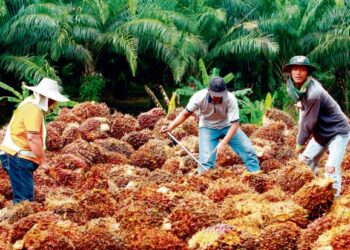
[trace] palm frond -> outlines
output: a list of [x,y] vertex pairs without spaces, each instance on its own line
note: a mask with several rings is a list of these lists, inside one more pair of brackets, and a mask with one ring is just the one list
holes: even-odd
[[68,44],[67,43],[63,49],[62,47],[61,56],[68,59],[69,59],[73,61],[77,61],[87,66],[91,66],[93,64],[93,60],[91,52],[83,46],[72,41],[71,40]]
[[256,5],[257,4],[250,1],[242,0],[224,0],[222,4],[222,8],[226,9],[228,13],[234,17],[240,17],[240,18],[251,11]]
[[201,14],[197,23],[197,29],[199,33],[210,38],[209,41],[213,40],[222,34],[223,34],[225,25],[226,23],[226,12],[221,9],[214,9],[208,8],[207,11]]
[[19,103],[23,100],[21,99],[10,96],[2,96],[1,98],[0,96],[0,101],[5,100],[9,101],[7,102]]
[[178,51],[178,55],[179,59],[183,60],[186,64],[185,66],[187,71],[190,68],[195,68],[198,58],[202,57],[206,54],[207,50],[207,46],[202,39],[198,36],[188,33],[182,33],[181,39],[178,40],[174,47]]
[[36,53],[38,55],[45,55],[50,53],[51,47],[51,41],[47,40],[48,41],[43,40],[42,41],[38,41],[36,44],[35,54]]
[[260,19],[258,22],[258,27],[264,32],[269,33],[280,34],[297,37],[297,31],[295,27],[293,25],[293,21],[289,19],[284,18],[283,22],[280,16],[278,17],[273,17],[266,19]]
[[81,43],[93,43],[97,41],[100,38],[101,34],[100,30],[95,28],[90,27],[75,26],[73,29],[72,34],[71,34],[76,42]]
[[316,20],[317,16],[319,10],[322,6],[327,0],[312,0],[308,2],[308,5],[304,13],[303,17],[299,26],[298,33],[300,35],[309,32],[310,24],[314,22]]
[[0,3],[0,23],[8,13],[8,11],[4,0],[1,0]]
[[[130,0],[105,0],[104,2],[106,3],[109,9],[109,12],[110,16],[114,16],[121,12],[126,11],[127,11],[130,13],[128,10],[129,9],[129,5],[128,1]],[[139,1],[138,0],[136,4],[138,4]],[[79,3],[78,6],[80,6]],[[138,5],[135,6],[138,7]]]
[[132,16],[134,16],[136,14],[137,4],[137,0],[128,0],[128,2],[129,10]]
[[37,81],[37,82],[43,78],[48,76],[55,79],[59,79],[54,70],[43,57],[39,57],[31,56],[33,57],[25,56],[21,56],[4,55],[0,57],[0,67],[5,71],[13,74],[20,79]]
[[101,27],[101,24],[97,21],[95,17],[89,14],[84,13],[81,13],[74,15],[74,21],[76,26],[80,27],[84,27],[95,28],[97,29]]
[[[21,93],[17,91],[9,85],[2,82],[0,82],[0,88],[1,88],[8,91],[13,94],[18,98],[21,99],[22,97]],[[8,98],[7,96],[5,97],[1,97],[4,98]]]
[[25,8],[21,9],[22,10],[18,13],[17,17],[29,15],[40,14],[45,14],[51,16],[60,16],[66,13],[67,12],[74,10],[67,5],[65,5],[50,3],[44,3],[42,4],[32,4]]
[[189,67],[191,65],[197,60],[197,55],[202,55],[206,50],[206,46],[199,37],[178,31],[173,25],[166,24],[158,20],[152,19],[137,19],[126,23],[121,26],[120,30],[124,30],[128,32],[139,41],[139,51],[142,53],[152,53],[157,58],[163,61],[172,71],[175,81],[180,81],[182,77]]
[[135,75],[137,66],[137,46],[138,44],[136,39],[130,35],[126,33],[119,31],[115,31],[117,32],[112,32],[106,33],[104,34],[99,42],[100,49],[101,48],[107,44],[111,46],[114,52],[120,54],[125,55],[132,71],[133,75]]
[[350,19],[350,15],[349,11],[345,8],[341,9],[335,9],[331,8],[333,9],[328,9],[322,16],[320,20],[319,19],[316,25],[317,30],[321,32],[326,32],[330,31],[335,27],[343,23],[348,23],[349,25]]
[[51,58],[54,60],[58,60],[58,59],[65,48],[70,41],[70,37],[69,36],[72,30],[70,17],[67,15],[61,16],[61,20],[59,24],[59,27],[52,38]]
[[87,13],[97,18],[102,25],[104,25],[108,19],[110,15],[110,9],[107,1],[99,0],[86,0],[88,1],[84,1],[82,7],[84,9],[84,13]]
[[336,5],[337,9],[341,9],[345,7],[345,0],[335,0]]
[[301,38],[299,42],[299,45],[303,47],[307,50],[310,51],[317,46],[318,42],[321,38],[323,35],[323,33],[319,32],[310,32]]
[[164,43],[163,42],[153,41],[154,46],[154,50],[153,53],[155,53],[156,58],[157,58],[164,62],[170,69],[173,75],[175,82],[179,82],[186,71],[188,64],[186,60],[178,54],[178,52],[175,48]]
[[196,22],[186,15],[177,11],[169,10],[163,10],[159,9],[155,10],[154,9],[150,9],[150,10],[144,12],[140,18],[145,18],[156,19],[161,21],[165,23],[170,23],[174,25],[178,30],[195,33],[197,32],[197,26]]
[[174,27],[166,24],[158,20],[154,19],[137,19],[126,23],[121,27],[135,37],[141,40],[146,41],[150,39],[155,39],[169,43],[174,44],[178,37],[178,33]]
[[8,11],[11,16],[15,16],[18,12],[19,11],[29,5],[30,1],[28,0],[13,0],[6,2],[6,3]]
[[325,34],[321,36],[316,47],[312,51],[309,55],[310,57],[315,59],[322,58],[322,59],[330,62],[334,65],[341,65],[345,66],[349,64],[350,56],[349,50],[350,46],[350,30],[347,26],[343,28],[339,28]]
[[46,14],[30,14],[32,15],[21,16],[11,24],[7,32],[6,37],[6,41],[9,42],[15,39],[25,38],[27,34],[33,31],[33,27],[37,27],[38,34],[35,35],[43,37],[48,37],[52,36],[54,30],[56,30],[58,26],[58,20]]
[[257,33],[252,33],[242,37],[237,38],[215,47],[213,50],[209,52],[209,57],[212,58],[220,56],[226,56],[230,54],[234,54],[238,55],[247,56],[254,54],[262,54],[270,58],[274,57],[278,52],[279,46],[270,35],[261,35]]

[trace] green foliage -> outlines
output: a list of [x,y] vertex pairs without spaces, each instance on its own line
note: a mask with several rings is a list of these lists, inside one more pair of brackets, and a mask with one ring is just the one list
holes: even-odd
[[275,42],[273,37],[269,35],[262,34],[255,32],[245,35],[240,35],[235,38],[228,38],[218,43],[216,47],[214,47],[208,55],[209,58],[213,58],[230,55],[239,55],[243,57],[249,57],[247,56],[253,57],[255,53],[263,55],[269,58],[273,58],[277,54],[279,50],[279,46],[277,42]]
[[[202,89],[204,89],[208,87],[211,78],[215,76],[220,76],[220,69],[214,67],[209,74],[205,65],[203,59],[200,59],[198,63],[202,78],[202,81],[196,79],[195,77],[191,76],[188,79],[187,83],[180,83],[180,88],[175,89],[175,93],[180,97],[183,96],[187,97],[191,96],[196,92]],[[225,84],[227,84],[228,83],[234,79],[234,74],[230,73],[223,77],[224,79]]]
[[[13,96],[2,96],[0,97],[0,101],[5,100],[9,102],[15,103],[15,105],[17,108],[19,104],[25,99],[30,96],[30,91],[24,87],[26,83],[22,82],[21,92],[16,91],[16,90],[7,84],[0,82],[0,88],[1,88],[13,94]],[[62,102],[58,103],[58,105],[54,111],[45,116],[45,121],[47,122],[55,120],[55,119],[58,115],[62,107],[67,107],[71,108],[75,106],[79,102],[70,101],[66,102]]]
[[[261,126],[263,121],[263,117],[265,113],[266,110],[271,107],[272,103],[272,97],[270,93],[268,93],[265,99],[266,100],[258,100],[254,101],[254,102],[249,99],[246,94],[250,93],[249,88],[242,93],[239,93],[238,97],[240,97],[238,102],[240,107],[240,120],[244,123],[248,123],[255,124]],[[245,93],[245,95],[242,94]]]
[[296,105],[295,104],[291,98],[287,91],[286,85],[282,83],[282,86],[274,92],[272,99],[272,106],[277,108],[286,112],[296,121],[298,120],[298,112],[294,105]]
[[2,0],[0,2],[0,23],[6,15],[7,13],[7,9],[4,1]]
[[17,77],[24,80],[29,81],[39,82],[43,77],[49,77],[53,79],[59,79],[53,67],[51,67],[47,60],[42,57],[32,56],[31,57],[27,56],[22,56],[4,55],[0,57],[0,68],[4,69],[5,72],[12,73]]
[[[254,99],[261,99],[267,92],[278,88],[283,77],[282,67],[292,55],[301,54],[306,55],[325,72],[332,76],[336,76],[336,80],[327,82],[327,90],[334,92],[340,91],[340,84],[349,80],[349,68],[350,0],[273,1],[263,0],[227,0],[223,1],[205,0],[196,1],[184,0],[165,1],[159,0],[76,0],[1,0],[0,5],[0,74],[4,82],[14,77],[34,84],[45,75],[58,80],[62,77],[68,81],[79,78],[83,75],[94,75],[103,72],[116,87],[121,81],[119,75],[124,75],[127,84],[133,81],[132,77],[137,77],[141,87],[148,82],[158,84],[162,81],[167,83],[169,88],[174,83],[179,85],[176,93],[183,98],[187,98],[197,91],[207,87],[211,76],[219,74],[219,70],[215,67],[209,75],[202,59],[198,64],[198,58],[204,58],[207,65],[215,65],[226,71],[241,72],[241,77],[235,74],[235,89],[243,89],[249,86],[254,90]],[[100,98],[94,94],[103,90],[101,82],[96,88],[87,84],[81,87],[84,98]],[[152,68],[153,61],[160,61],[166,70],[156,75],[162,75],[162,79],[140,70]],[[288,99],[278,97],[281,107],[291,108]],[[72,75],[66,77],[64,65],[73,65]],[[108,70],[112,67],[117,69],[115,74],[108,75],[104,70]],[[264,71],[269,67],[272,75],[264,77]],[[223,77],[227,83],[233,79],[233,75]],[[187,79],[187,83],[180,83]]]
[[0,101],[5,100],[6,100],[9,102],[15,103],[17,107],[25,98],[26,98],[30,95],[29,92],[29,90],[24,87],[25,83],[23,81],[22,84],[22,92],[20,93],[10,86],[2,82],[0,82],[0,88],[1,88],[13,94],[13,96],[4,96],[0,97]]
[[81,83],[82,83],[80,87],[80,101],[88,101],[86,100],[93,101],[100,101],[101,95],[103,92],[104,87],[105,89],[106,82],[102,75],[98,74],[93,74],[95,75],[91,75],[83,77],[82,76]]

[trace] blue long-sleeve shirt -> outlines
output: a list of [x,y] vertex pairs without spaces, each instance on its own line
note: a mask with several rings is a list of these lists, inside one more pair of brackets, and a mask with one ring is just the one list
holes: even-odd
[[339,134],[346,134],[350,131],[350,127],[347,118],[336,102],[322,86],[319,82],[312,78],[309,86],[304,96],[302,96],[300,100],[302,105],[302,117],[297,137],[297,144],[303,145],[311,135],[312,135],[319,144],[323,146],[327,144],[333,137]]

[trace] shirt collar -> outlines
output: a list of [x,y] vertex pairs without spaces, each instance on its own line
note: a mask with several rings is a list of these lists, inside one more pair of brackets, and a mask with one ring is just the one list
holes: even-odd
[[[213,102],[212,99],[211,95],[209,93],[207,94],[208,102],[209,103],[213,103],[214,104]],[[222,97],[220,101],[221,102],[215,103],[216,104],[222,104],[224,97]]]

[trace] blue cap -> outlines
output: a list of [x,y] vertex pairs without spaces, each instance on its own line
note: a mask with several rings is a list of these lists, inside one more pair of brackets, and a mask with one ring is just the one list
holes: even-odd
[[223,78],[221,77],[213,77],[210,81],[209,85],[208,90],[211,96],[220,97],[227,95],[227,90],[226,85]]

